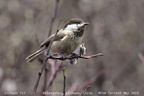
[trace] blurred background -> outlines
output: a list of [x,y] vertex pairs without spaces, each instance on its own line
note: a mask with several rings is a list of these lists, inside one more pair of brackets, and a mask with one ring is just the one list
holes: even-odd
[[[100,92],[136,92],[136,95],[129,94],[128,96],[142,96],[144,87],[143,83],[144,83],[144,30],[144,0],[59,0],[57,16],[55,20],[52,28],[52,32],[55,33],[60,19],[61,21],[62,19],[59,29],[63,27],[66,21],[72,18],[79,18],[90,23],[87,27],[85,31],[83,41],[87,49],[86,55],[90,55],[102,52],[105,56],[87,60],[85,59],[79,59],[77,64],[73,66],[73,65],[68,64],[68,61],[64,61],[62,66],[66,66],[65,74],[67,78],[66,81],[66,91],[75,86],[75,87],[80,86],[92,79],[92,78],[97,77],[87,90],[87,92],[92,92],[92,95],[86,95],[89,96],[116,96],[118,95],[102,94],[97,93]],[[25,59],[28,55],[37,50],[39,47],[38,41],[41,43],[47,38],[48,32],[54,12],[56,4],[56,0],[0,0],[0,96],[12,96],[4,93],[5,92],[18,92],[22,91],[26,93],[26,96],[31,96],[33,89],[35,83],[37,79],[37,75],[39,71],[41,66],[40,62],[36,60],[32,63],[27,63]],[[63,88],[63,80],[62,69],[60,69],[52,85],[50,90],[56,92],[62,92]],[[40,92],[43,84],[43,79],[41,79],[39,87],[37,92]],[[122,94],[118,96],[126,96]],[[100,73],[104,70],[103,74]],[[74,96],[80,96],[78,95],[71,95]]]

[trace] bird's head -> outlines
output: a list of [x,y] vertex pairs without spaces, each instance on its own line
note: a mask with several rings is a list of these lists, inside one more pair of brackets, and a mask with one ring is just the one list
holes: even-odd
[[64,31],[65,30],[76,32],[79,32],[84,31],[84,27],[89,24],[88,22],[84,22],[83,20],[77,18],[73,18],[73,19],[68,20],[64,27]]

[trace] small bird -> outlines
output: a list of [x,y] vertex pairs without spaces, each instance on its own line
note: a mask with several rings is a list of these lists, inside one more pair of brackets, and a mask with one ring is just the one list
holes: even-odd
[[44,52],[47,51],[48,48],[51,41],[54,39],[54,40],[51,46],[51,51],[54,53],[62,54],[64,56],[70,55],[71,53],[75,51],[80,44],[82,39],[85,27],[85,26],[89,24],[88,22],[84,22],[84,21],[78,18],[74,18],[69,20],[68,20],[65,25],[64,28],[60,29],[58,32],[56,36],[55,35],[55,34],[52,35],[47,39],[40,45],[40,49],[35,52],[34,53],[30,55],[26,58],[27,62],[31,62],[38,56]]

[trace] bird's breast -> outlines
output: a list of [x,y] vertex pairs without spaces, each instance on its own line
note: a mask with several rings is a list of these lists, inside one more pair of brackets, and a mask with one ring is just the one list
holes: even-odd
[[79,45],[81,41],[82,37],[78,37],[73,34],[68,34],[60,40],[58,41],[54,41],[51,48],[52,52],[56,53],[65,54],[63,55],[68,55],[72,53],[72,52],[76,50],[76,49]]

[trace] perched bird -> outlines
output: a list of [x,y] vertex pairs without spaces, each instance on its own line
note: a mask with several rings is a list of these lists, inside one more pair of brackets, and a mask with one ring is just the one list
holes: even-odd
[[40,45],[40,49],[35,52],[34,53],[30,55],[26,58],[27,62],[31,62],[38,56],[44,52],[47,51],[48,48],[51,41],[54,39],[54,40],[51,46],[51,51],[54,53],[56,53],[64,55],[64,56],[69,55],[76,50],[79,45],[80,45],[83,35],[85,27],[85,26],[89,24],[88,22],[84,22],[83,20],[77,18],[73,18],[73,19],[68,20],[65,25],[64,28],[60,29],[55,37],[55,34],[52,35],[47,39]]

